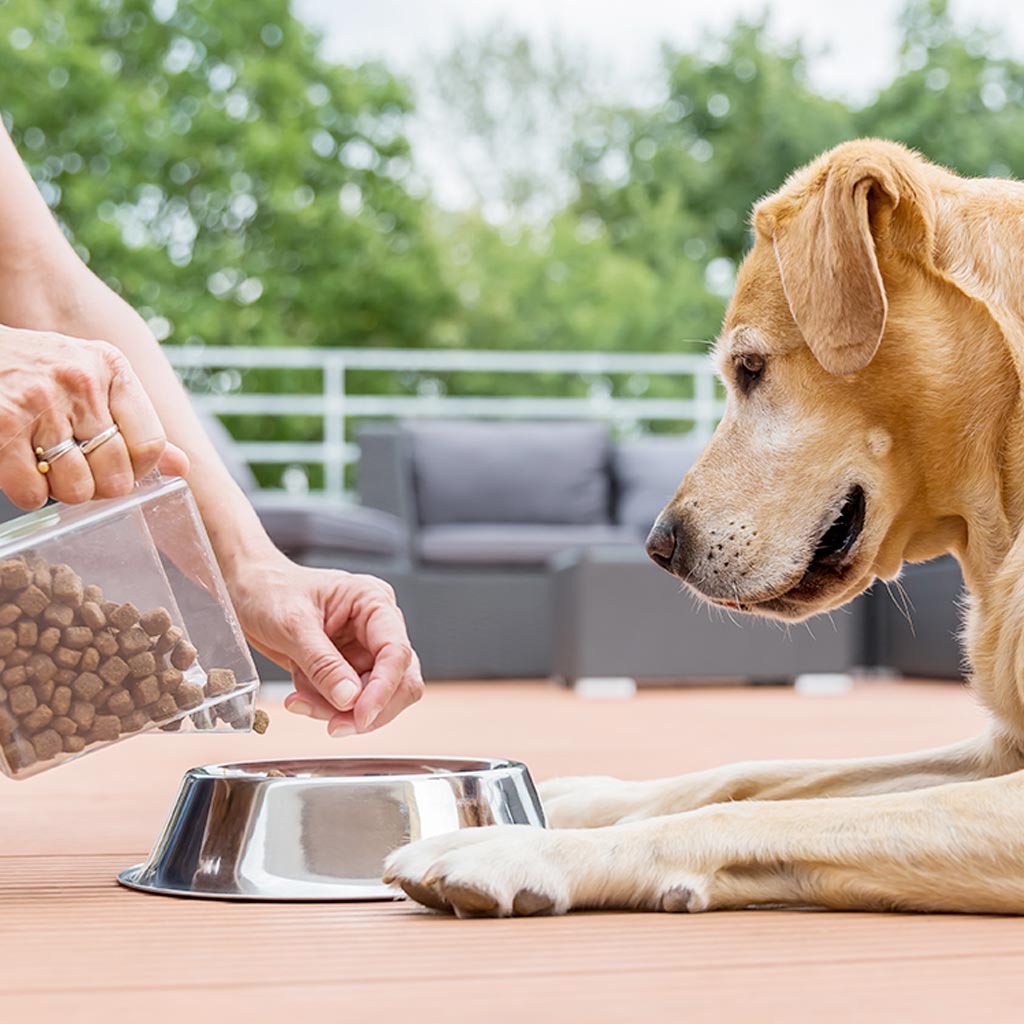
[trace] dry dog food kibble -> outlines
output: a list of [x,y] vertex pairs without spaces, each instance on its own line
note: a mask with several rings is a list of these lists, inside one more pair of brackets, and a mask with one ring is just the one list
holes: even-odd
[[172,628],[172,622],[170,614],[166,609],[160,607],[147,612],[140,617],[140,624],[146,633],[152,637],[159,637]]
[[170,655],[169,659],[172,666],[179,670],[184,670],[188,668],[195,659],[197,652],[195,647],[190,644],[187,640],[182,639],[175,646]]
[[266,733],[269,727],[270,718],[267,712],[262,709],[257,709],[254,715],[252,727],[253,731],[261,735]]
[[[99,586],[88,584],[67,564],[50,565],[33,555],[0,561],[0,757],[14,774],[56,757],[81,753],[91,745],[109,743],[154,725],[175,732],[188,712],[244,729],[249,724],[248,696],[224,700],[239,687],[232,670],[212,668],[201,685],[202,673],[193,668],[198,652],[164,606],[142,611],[132,603],[107,600]],[[268,719],[260,710],[253,727],[265,732]]]

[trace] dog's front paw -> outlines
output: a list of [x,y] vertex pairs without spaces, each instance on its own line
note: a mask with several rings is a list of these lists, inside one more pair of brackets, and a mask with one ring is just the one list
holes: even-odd
[[537,788],[542,801],[548,825],[555,829],[594,828],[611,825],[638,812],[650,799],[651,783],[619,780],[610,776],[556,778],[540,783]]
[[529,826],[493,826],[464,830],[415,842],[392,853],[386,861],[384,879],[387,884],[397,884],[414,900],[433,909],[453,911],[459,917],[478,916],[506,917],[565,913],[571,906],[570,880],[566,871],[567,861],[558,848],[558,837],[546,830]]

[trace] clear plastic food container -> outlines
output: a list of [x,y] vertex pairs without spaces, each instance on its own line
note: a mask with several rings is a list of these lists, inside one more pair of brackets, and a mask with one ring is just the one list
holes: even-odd
[[101,748],[148,731],[247,730],[252,726],[258,677],[189,488],[183,479],[153,477],[139,484],[130,496],[71,506],[58,503],[0,526],[0,770],[18,780]]

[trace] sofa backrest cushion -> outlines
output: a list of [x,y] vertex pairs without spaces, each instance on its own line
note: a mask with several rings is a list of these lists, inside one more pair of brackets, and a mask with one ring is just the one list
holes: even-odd
[[613,462],[616,494],[616,521],[646,536],[661,510],[675,492],[687,471],[696,460],[703,446],[703,442],[676,436],[651,436],[640,439],[621,442],[615,449]]
[[611,521],[610,436],[606,425],[594,423],[463,421],[418,421],[407,423],[419,522],[424,525],[479,522],[496,523],[605,524]]

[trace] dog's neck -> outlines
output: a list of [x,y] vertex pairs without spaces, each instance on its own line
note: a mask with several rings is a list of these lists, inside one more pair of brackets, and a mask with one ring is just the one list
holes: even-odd
[[[969,336],[936,339],[947,350],[935,355],[953,368],[961,400],[954,400],[942,410],[944,452],[928,445],[933,457],[946,463],[933,467],[936,484],[947,487],[950,493],[933,497],[948,536],[947,547],[959,558],[970,592],[982,596],[1024,532],[1024,287],[1024,184],[983,180],[952,179],[952,187],[935,189],[934,270],[956,290],[942,289],[960,308],[950,322],[970,324]],[[961,530],[949,524],[962,519]]]

